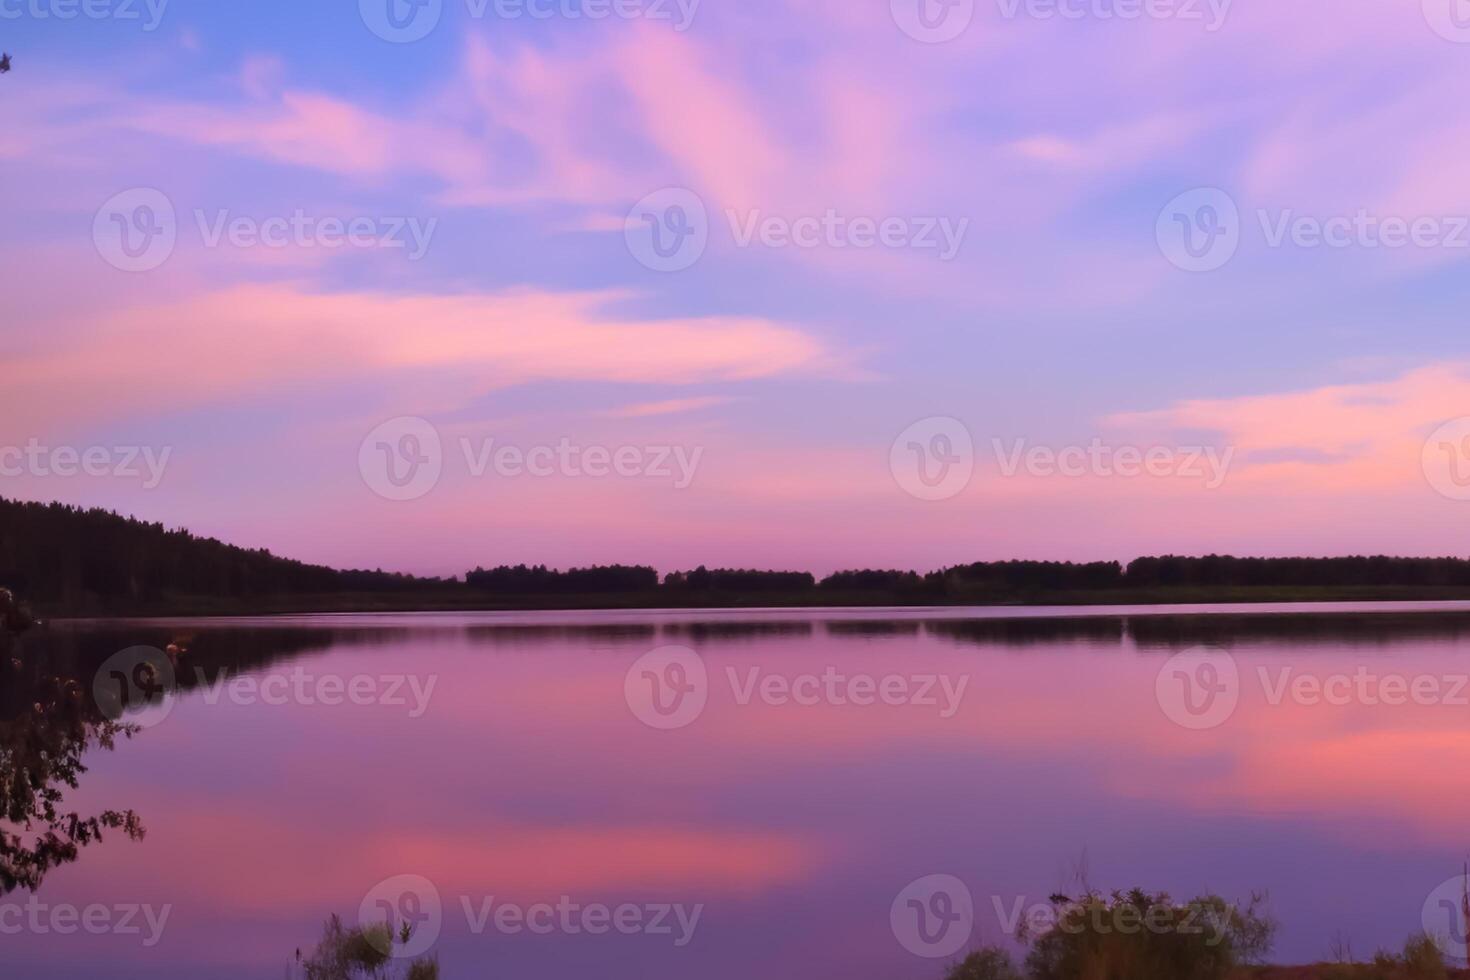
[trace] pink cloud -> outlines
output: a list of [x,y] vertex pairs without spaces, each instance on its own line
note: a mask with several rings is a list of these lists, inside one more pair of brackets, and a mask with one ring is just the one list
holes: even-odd
[[636,320],[609,314],[607,306],[628,296],[617,292],[554,293],[525,290],[488,294],[433,295],[311,292],[292,284],[236,286],[155,305],[138,305],[101,318],[67,346],[25,355],[14,362],[15,379],[0,396],[10,425],[139,411],[156,411],[229,400],[288,385],[329,383],[352,378],[407,376],[428,372],[467,397],[505,385],[550,380],[679,384],[842,372],[842,361],[826,344],[794,326],[756,317],[720,316]]
[[1222,399],[1189,400],[1159,411],[1117,414],[1104,421],[1114,431],[1165,437],[1180,430],[1201,430],[1217,434],[1241,456],[1229,485],[1243,482],[1252,486],[1337,494],[1396,488],[1422,483],[1421,455],[1424,439],[1435,426],[1470,412],[1470,364],[1444,363],[1424,366],[1387,381],[1331,385],[1300,391]]
[[686,413],[727,403],[732,399],[716,395],[699,397],[649,402],[630,405],[608,411],[606,415],[616,418],[638,418]]

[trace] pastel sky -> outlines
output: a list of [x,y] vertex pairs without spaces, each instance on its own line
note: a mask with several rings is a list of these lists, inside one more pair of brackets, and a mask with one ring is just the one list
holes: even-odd
[[[6,306],[0,447],[43,446],[47,463],[5,469],[0,495],[102,506],[311,561],[442,574],[499,563],[919,567],[1010,557],[1124,560],[1152,552],[1455,554],[1470,515],[1459,477],[1470,417],[1469,116],[1457,107],[1470,84],[1470,21],[1448,0],[1340,0],[1334,3],[1078,0],[818,0],[361,0],[0,0],[0,43],[15,67],[0,79],[0,281]],[[527,456],[562,445],[629,451],[629,475],[591,476],[558,463],[549,476],[474,468],[507,445]],[[1016,448],[1156,451],[1160,472],[1129,476],[1090,461],[1077,476],[1011,460]],[[433,487],[393,500],[380,468],[425,450],[417,418],[438,438]],[[909,444],[956,456],[971,478],[926,494]],[[707,244],[661,269],[644,216]],[[56,448],[108,450],[96,474],[56,475]],[[121,464],[131,446],[168,457],[156,486]],[[1193,272],[1178,221],[1224,242]],[[128,255],[146,226],[158,251]]]

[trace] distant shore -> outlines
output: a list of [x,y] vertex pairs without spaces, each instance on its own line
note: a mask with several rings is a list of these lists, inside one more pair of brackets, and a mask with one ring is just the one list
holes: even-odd
[[244,597],[180,595],[129,602],[31,603],[34,613],[44,618],[211,616],[375,612],[575,611],[580,610],[929,607],[1019,608],[1045,606],[1159,605],[1432,601],[1470,601],[1470,588],[1413,586],[1241,586],[1213,588],[1196,587],[1071,591],[1038,591],[994,600],[872,591],[837,592],[821,589],[774,593],[674,592],[658,588],[648,592],[575,595],[496,595],[462,587],[399,593],[351,592]]
[[1120,560],[1061,561],[1026,559],[983,560],[931,569],[847,568],[820,575],[804,570],[706,567],[662,570],[647,564],[600,564],[568,568],[508,563],[431,577],[377,569],[342,569],[302,562],[98,509],[0,499],[0,587],[8,587],[39,615],[50,618],[432,611],[530,611],[611,609],[1068,606],[1315,602],[1470,600],[1470,559],[1461,557],[1156,555]]

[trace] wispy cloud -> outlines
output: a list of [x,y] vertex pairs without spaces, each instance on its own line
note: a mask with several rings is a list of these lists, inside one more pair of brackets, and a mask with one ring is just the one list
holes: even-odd
[[609,304],[629,298],[620,292],[558,293],[522,290],[493,294],[425,295],[314,292],[295,284],[241,286],[113,313],[68,347],[18,358],[0,400],[9,421],[153,411],[256,397],[287,387],[430,373],[467,398],[496,388],[539,381],[600,381],[672,384],[731,382],[786,375],[833,375],[843,372],[844,357],[798,326],[755,317],[715,316],[635,320],[609,313]]
[[604,413],[607,417],[620,418],[641,418],[686,413],[728,403],[734,399],[726,396],[706,396],[633,404],[609,410]]

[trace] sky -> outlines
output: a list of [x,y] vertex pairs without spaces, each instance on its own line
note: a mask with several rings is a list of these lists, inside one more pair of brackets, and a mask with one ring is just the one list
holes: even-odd
[[1110,560],[1159,553],[1454,555],[1470,516],[1470,341],[1464,323],[1470,250],[1470,117],[1456,108],[1470,80],[1470,11],[1454,0],[1341,0],[1333,4],[1211,0],[285,0],[0,0],[0,42],[14,69],[0,78],[0,292],[6,308],[0,400],[0,495],[98,506],[314,562],[445,575],[501,563],[924,568],[999,558]]

